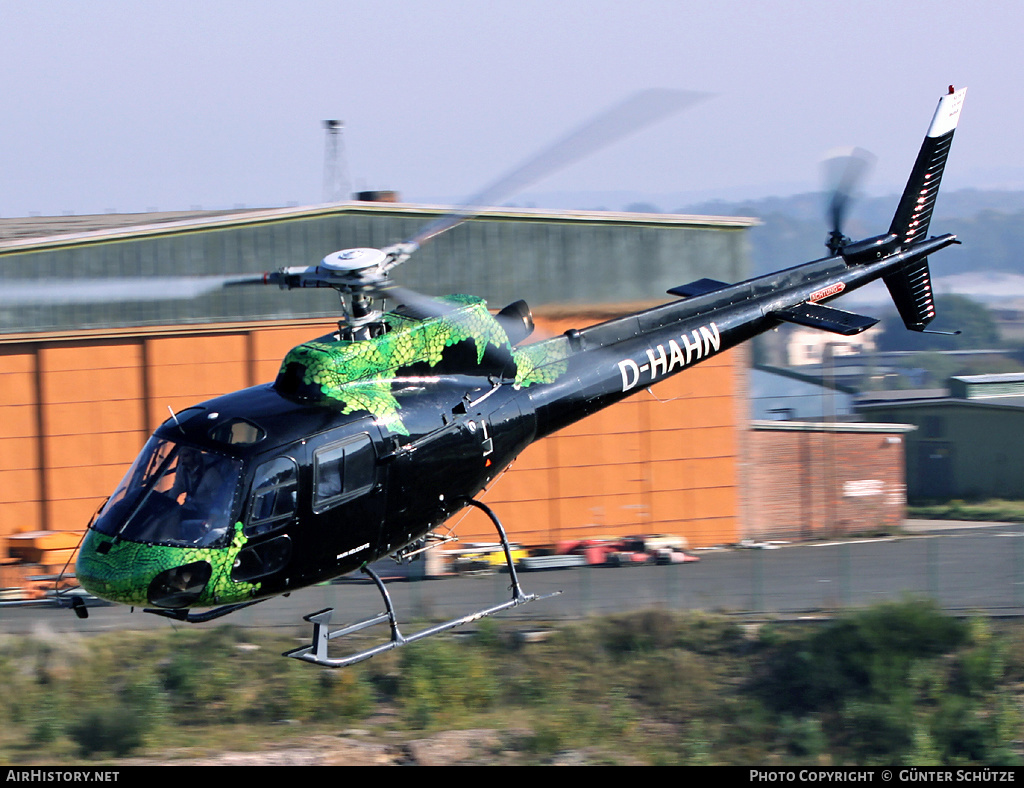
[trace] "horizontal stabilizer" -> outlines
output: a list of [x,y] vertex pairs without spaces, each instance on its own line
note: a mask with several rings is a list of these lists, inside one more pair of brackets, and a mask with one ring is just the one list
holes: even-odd
[[728,284],[709,278],[703,278],[692,282],[672,288],[667,291],[670,294],[682,297],[695,297],[719,290],[728,287]]
[[808,302],[787,309],[775,311],[771,315],[784,321],[808,327],[819,329],[846,336],[855,335],[875,325],[878,319],[852,313],[816,303]]
[[923,332],[928,324],[934,319],[936,313],[928,261],[926,257],[907,268],[885,275],[883,279],[908,330]]

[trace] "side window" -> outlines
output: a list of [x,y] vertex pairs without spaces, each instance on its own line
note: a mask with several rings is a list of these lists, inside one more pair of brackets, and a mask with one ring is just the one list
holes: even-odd
[[252,536],[268,532],[288,522],[294,514],[297,502],[297,485],[298,471],[294,460],[288,457],[279,457],[259,465],[253,483],[249,518],[244,530],[245,535]]
[[375,472],[375,455],[369,435],[363,434],[344,441],[326,446],[314,452],[314,491],[313,510],[318,514],[370,489],[373,485]]

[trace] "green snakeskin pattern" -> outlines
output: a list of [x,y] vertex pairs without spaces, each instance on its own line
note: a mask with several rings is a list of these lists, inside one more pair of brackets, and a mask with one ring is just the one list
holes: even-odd
[[199,561],[206,561],[212,566],[212,575],[202,595],[192,606],[204,607],[250,600],[259,590],[259,584],[232,581],[230,575],[235,559],[247,540],[242,531],[242,524],[237,522],[230,546],[220,548],[187,548],[145,544],[123,541],[113,546],[105,556],[96,550],[103,542],[113,542],[113,538],[90,529],[81,547],[76,566],[76,574],[79,581],[89,593],[108,600],[131,605],[148,605],[147,590],[154,577],[164,570]]
[[556,337],[551,339],[524,346],[515,350],[514,354],[517,370],[515,384],[519,387],[526,387],[536,384],[553,383],[567,371],[570,352],[568,340],[563,337]]
[[282,363],[282,372],[291,364],[299,364],[303,371],[303,383],[317,387],[324,398],[342,403],[344,414],[364,409],[377,417],[391,432],[409,435],[399,413],[400,405],[392,392],[391,382],[401,368],[425,361],[432,368],[439,363],[446,348],[467,340],[475,342],[478,364],[482,361],[488,344],[511,349],[506,333],[488,311],[484,300],[471,296],[453,295],[437,299],[457,307],[446,315],[419,320],[389,313],[383,317],[389,328],[388,333],[370,340],[326,342],[318,341],[309,342],[292,349]]

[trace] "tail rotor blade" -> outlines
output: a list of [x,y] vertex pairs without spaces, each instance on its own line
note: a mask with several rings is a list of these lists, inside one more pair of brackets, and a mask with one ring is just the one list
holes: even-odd
[[860,185],[876,161],[876,157],[867,150],[860,148],[855,148],[834,155],[824,161],[822,166],[826,185],[829,195],[828,216],[832,233],[841,236],[844,222],[853,201],[857,196]]

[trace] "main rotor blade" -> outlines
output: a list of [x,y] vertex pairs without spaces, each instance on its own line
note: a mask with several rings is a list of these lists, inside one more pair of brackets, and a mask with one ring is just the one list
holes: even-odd
[[709,95],[703,93],[664,89],[649,89],[635,94],[597,116],[578,129],[527,161],[466,201],[460,208],[428,224],[405,242],[415,247],[476,215],[481,209],[494,206],[532,183],[621,139],[700,101]]
[[264,275],[233,275],[221,276],[147,277],[68,280],[53,283],[0,280],[0,307],[144,301],[177,300],[195,298],[234,284],[262,283]]
[[443,317],[458,309],[457,305],[442,301],[414,290],[397,285],[389,281],[374,290],[377,297],[393,301],[396,306],[403,305],[423,317]]

